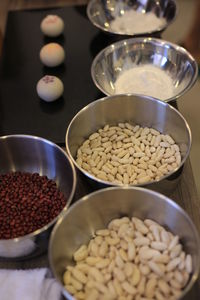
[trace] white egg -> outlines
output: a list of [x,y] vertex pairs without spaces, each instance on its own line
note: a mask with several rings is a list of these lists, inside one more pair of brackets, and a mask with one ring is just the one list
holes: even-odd
[[62,46],[57,43],[49,43],[42,47],[42,48],[40,51],[40,58],[42,63],[46,66],[51,67],[55,67],[63,63],[65,58],[65,52]]
[[58,77],[49,75],[46,75],[38,81],[36,88],[38,96],[43,100],[47,102],[51,102],[56,100],[61,97],[64,91],[64,86],[62,82]]
[[41,31],[47,36],[52,37],[56,37],[63,33],[64,27],[64,23],[61,17],[60,17],[56,15],[47,15],[42,21],[40,25]]

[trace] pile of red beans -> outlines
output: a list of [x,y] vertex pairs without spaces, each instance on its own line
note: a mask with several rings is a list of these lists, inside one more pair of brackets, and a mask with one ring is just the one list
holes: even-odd
[[58,215],[66,204],[67,201],[64,195],[57,187],[55,181],[49,179],[45,176],[41,176],[36,173],[14,172],[0,175],[0,239],[9,239],[26,235],[46,225]]

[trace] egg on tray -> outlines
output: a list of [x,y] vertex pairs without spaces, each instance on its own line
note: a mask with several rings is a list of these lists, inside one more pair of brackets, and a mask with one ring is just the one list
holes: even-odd
[[56,37],[62,34],[64,29],[64,23],[62,18],[56,15],[47,15],[42,21],[40,25],[41,30],[44,35],[51,37]]
[[48,43],[41,48],[40,53],[40,59],[43,64],[48,67],[54,67],[58,66],[64,62],[65,56],[65,52],[63,47],[57,43]]

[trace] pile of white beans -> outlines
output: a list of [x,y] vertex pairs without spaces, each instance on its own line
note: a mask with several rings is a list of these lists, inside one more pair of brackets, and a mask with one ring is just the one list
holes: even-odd
[[110,222],[107,229],[97,230],[93,239],[91,239],[88,245],[82,245],[74,254],[75,266],[67,266],[66,270],[63,276],[63,280],[66,290],[77,299],[98,300],[102,299],[137,300],[148,300],[152,299],[159,300],[173,300],[178,299],[187,283],[192,272],[192,257],[184,252],[178,236],[171,233],[154,221],[149,219],[141,220],[135,217],[131,219],[124,217],[119,219],[115,219]]
[[77,153],[76,161],[79,166],[94,176],[101,180],[107,181],[120,184],[142,184],[153,181],[158,180],[162,177],[171,172],[179,166],[181,162],[181,156],[179,147],[175,142],[170,135],[165,135],[154,129],[137,125],[134,126],[128,123],[119,123],[118,126],[111,126],[107,125],[90,135],[88,139],[84,142],[78,150]]

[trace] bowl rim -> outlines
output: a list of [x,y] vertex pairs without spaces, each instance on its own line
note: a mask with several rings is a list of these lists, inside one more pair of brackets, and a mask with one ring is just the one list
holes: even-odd
[[170,47],[179,52],[180,53],[184,54],[188,57],[191,64],[194,70],[194,75],[191,80],[189,85],[176,95],[167,99],[162,101],[168,103],[166,102],[174,101],[178,99],[192,88],[196,82],[198,77],[198,66],[197,62],[191,54],[184,48],[183,47],[171,42],[167,41],[163,39],[151,37],[132,37],[134,38],[129,38],[118,41],[111,44],[101,50],[95,57],[92,62],[90,70],[91,76],[93,81],[97,88],[107,96],[115,95],[117,94],[111,94],[104,89],[99,83],[96,78],[95,73],[95,67],[100,58],[107,52],[108,54],[113,52],[113,50],[121,48],[123,46],[137,44],[145,43],[146,44],[155,44],[163,47],[163,46],[168,48]]
[[144,96],[136,94],[115,94],[117,95],[108,96],[98,99],[90,103],[81,109],[73,118],[69,124],[67,128],[65,139],[65,143],[67,152],[74,165],[75,165],[77,169],[87,177],[100,184],[102,184],[108,186],[113,186],[118,187],[125,186],[125,184],[121,183],[122,184],[105,181],[96,177],[82,168],[78,165],[69,148],[69,138],[71,127],[74,122],[78,116],[85,112],[84,111],[100,102],[111,101],[116,98],[119,97],[123,97],[127,99],[129,98],[129,97],[134,99],[136,97],[145,101],[150,101],[157,102],[161,105],[168,107],[168,108],[176,113],[183,121],[187,130],[188,134],[189,143],[188,146],[187,151],[183,159],[181,159],[181,164],[175,169],[159,179],[141,184],[133,185],[130,184],[126,186],[141,187],[147,187],[166,179],[176,172],[181,169],[184,164],[189,156],[190,150],[191,150],[192,140],[192,135],[190,127],[188,123],[184,117],[178,110],[168,103],[165,102],[148,96]]
[[[93,196],[106,193],[110,191],[117,190],[134,190],[142,192],[142,193],[154,195],[156,197],[161,201],[170,205],[177,210],[186,218],[190,225],[194,234],[196,242],[200,249],[200,237],[197,230],[196,226],[192,219],[186,211],[180,205],[170,198],[158,192],[141,187],[130,187],[124,186],[122,187],[109,187],[97,190],[84,196],[80,198],[74,203],[70,207],[64,216],[61,217],[56,223],[51,233],[49,242],[48,251],[48,258],[49,262],[53,275],[57,281],[68,297],[71,297],[71,295],[64,287],[57,275],[54,267],[52,255],[52,248],[54,237],[59,227],[64,219],[68,217],[68,216],[73,210],[78,209],[81,204],[85,202],[94,201]],[[197,260],[198,262],[195,266],[195,268],[186,287],[182,292],[181,296],[177,300],[183,299],[186,294],[187,294],[194,284],[197,279],[200,272],[200,256],[197,255]],[[74,298],[69,298],[72,299]]]
[[72,186],[70,194],[68,200],[66,204],[58,215],[50,222],[44,226],[28,234],[14,238],[8,239],[0,239],[0,242],[4,242],[6,243],[13,242],[17,242],[15,243],[21,242],[27,239],[36,237],[36,236],[50,228],[57,220],[65,214],[67,210],[70,205],[72,200],[75,193],[76,186],[77,182],[77,177],[75,168],[70,158],[67,154],[61,147],[49,140],[39,136],[24,134],[9,134],[11,135],[6,135],[0,136],[0,142],[2,140],[15,138],[22,139],[32,139],[45,143],[54,147],[63,154],[68,161],[71,169],[73,178],[72,182]]
[[[129,33],[125,33],[121,31],[113,31],[101,25],[93,19],[91,12],[91,10],[94,6],[95,7],[97,1],[100,1],[98,0],[90,0],[87,5],[86,12],[88,18],[93,25],[104,32],[105,32],[112,35],[118,36],[137,37],[147,35],[157,34],[162,32],[162,31],[166,30],[169,25],[174,22],[178,14],[178,12],[179,8],[176,0],[168,0],[174,5],[175,11],[174,15],[172,19],[168,21],[164,18],[166,21],[164,24],[156,29],[150,31],[139,33],[135,33],[131,34]],[[146,11],[145,14],[147,13]]]

